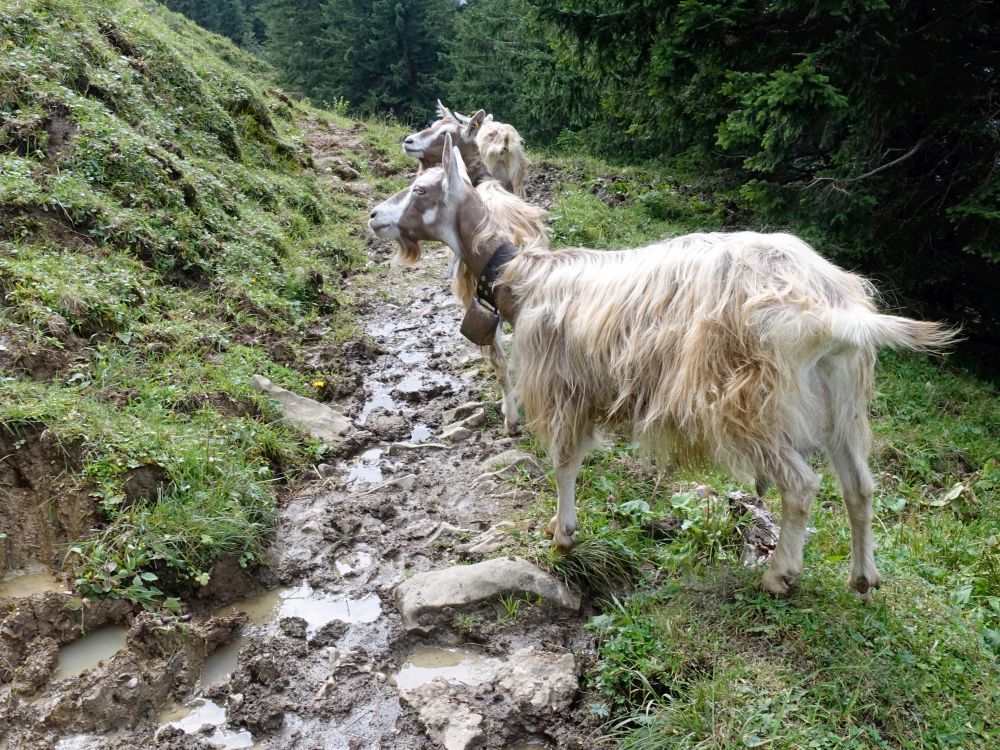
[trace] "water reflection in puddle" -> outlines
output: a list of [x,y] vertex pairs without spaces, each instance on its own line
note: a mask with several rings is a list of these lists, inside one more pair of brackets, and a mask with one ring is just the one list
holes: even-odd
[[[95,746],[99,740],[96,736],[83,734],[63,738],[56,743],[55,750],[89,750]],[[0,748],[4,748],[4,744],[0,744]]]
[[238,731],[230,730],[224,726],[226,721],[224,707],[211,700],[203,698],[197,698],[182,706],[174,705],[161,712],[157,721],[162,725],[176,726],[188,734],[197,734],[206,724],[214,727],[213,732],[203,735],[204,739],[210,743],[223,748],[249,748],[253,746],[252,734],[248,730]]
[[349,576],[371,567],[374,561],[373,555],[370,552],[362,550],[357,550],[349,555],[335,559],[335,566],[338,572],[342,576]]
[[383,481],[383,475],[380,463],[383,450],[378,448],[372,448],[360,454],[358,461],[350,470],[346,479],[347,483],[361,482],[370,483],[377,483]]
[[422,379],[419,374],[412,373],[404,377],[394,389],[401,393],[414,393],[421,390],[423,383]]
[[69,589],[56,578],[54,574],[44,565],[35,564],[27,566],[23,570],[10,571],[0,582],[0,597],[22,597],[44,592],[65,592]]
[[429,354],[425,352],[404,352],[397,353],[398,358],[405,364],[416,364],[425,362],[428,358]]
[[240,649],[250,641],[245,637],[239,637],[234,640],[216,649],[207,658],[196,685],[196,690],[203,690],[209,687],[226,682],[235,670],[237,666]]
[[61,648],[59,652],[57,667],[52,680],[60,680],[78,675],[95,666],[100,662],[112,656],[126,645],[127,628],[120,626],[108,626],[94,631]]
[[431,429],[427,425],[421,424],[417,424],[412,430],[410,440],[411,443],[418,443],[430,437],[432,433]]
[[402,690],[411,690],[439,677],[451,682],[474,686],[491,681],[500,665],[500,660],[467,650],[427,647],[415,649],[393,678],[397,687]]
[[273,590],[228,606],[225,611],[241,610],[247,613],[252,623],[263,624],[285,617],[301,617],[306,620],[310,634],[329,622],[336,620],[351,623],[368,623],[376,621],[381,615],[381,599],[374,593],[357,599],[346,597],[332,597],[317,592],[304,582],[301,586]]
[[538,739],[530,739],[528,740],[520,741],[506,746],[505,750],[546,750],[551,747],[546,741]]
[[372,412],[377,408],[381,408],[391,412],[397,411],[399,407],[385,386],[379,383],[375,383],[371,385],[372,396],[365,403],[358,417],[358,423],[364,425]]

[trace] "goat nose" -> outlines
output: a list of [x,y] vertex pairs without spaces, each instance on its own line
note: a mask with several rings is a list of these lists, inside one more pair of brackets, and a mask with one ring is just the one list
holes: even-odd
[[372,211],[370,215],[370,218],[375,218],[377,214],[377,209],[376,209]]
[[411,145],[412,145],[414,141],[412,136],[409,137],[408,137],[404,140],[404,144]]

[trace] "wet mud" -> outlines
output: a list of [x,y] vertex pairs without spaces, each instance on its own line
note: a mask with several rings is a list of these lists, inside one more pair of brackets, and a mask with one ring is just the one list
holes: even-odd
[[[268,566],[250,576],[239,570],[214,572],[210,591],[189,603],[195,609],[179,617],[137,612],[120,602],[87,603],[78,611],[68,609],[72,596],[42,570],[35,590],[29,584],[21,596],[0,598],[0,750],[278,748],[295,750],[465,748],[556,750],[592,747],[595,728],[577,679],[593,657],[593,638],[582,629],[587,613],[566,614],[532,602],[510,619],[496,601],[471,610],[441,612],[428,635],[405,630],[394,595],[397,585],[417,574],[501,554],[503,532],[542,527],[545,518],[515,521],[535,498],[532,489],[511,490],[498,473],[481,479],[493,457],[515,450],[516,442],[502,434],[494,383],[476,348],[459,337],[460,308],[447,289],[447,249],[430,247],[417,271],[388,265],[392,249],[374,241],[368,268],[352,280],[364,336],[340,350],[355,387],[337,394],[330,403],[353,421],[350,456],[317,466],[317,478],[286,498]],[[485,401],[486,424],[458,443],[439,439],[448,411],[472,401]],[[317,163],[326,164],[344,148],[342,139],[325,134],[313,144]],[[51,561],[23,560],[7,550],[8,566]]]

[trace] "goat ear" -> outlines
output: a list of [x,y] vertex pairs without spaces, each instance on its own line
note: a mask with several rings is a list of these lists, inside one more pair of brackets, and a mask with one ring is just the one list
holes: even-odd
[[443,186],[446,192],[450,186],[454,158],[452,137],[450,132],[445,134],[442,152],[442,157],[441,164],[443,171]]
[[439,98],[437,103],[436,112],[440,120],[450,115],[449,111],[443,104]]
[[470,119],[468,116],[463,115],[457,111],[452,112],[452,114],[455,119],[461,124],[467,124]]
[[464,139],[469,140],[474,138],[476,133],[486,118],[485,110],[480,109],[476,114],[471,117],[465,125],[463,132]]
[[444,173],[444,189],[446,194],[464,188],[467,171],[458,148],[453,145],[450,133],[446,135],[442,156],[442,166]]

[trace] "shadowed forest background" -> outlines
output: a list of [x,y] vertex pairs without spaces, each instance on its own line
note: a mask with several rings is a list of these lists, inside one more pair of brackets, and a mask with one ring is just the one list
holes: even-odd
[[839,0],[828,2],[692,2],[565,0],[554,4],[540,0],[328,0],[168,0],[167,5],[259,54],[277,67],[286,87],[319,103],[366,115],[379,113],[417,124],[426,121],[438,96],[460,111],[482,107],[518,127],[531,146],[575,151],[624,160],[663,160],[685,179],[730,198],[721,224],[790,229],[805,236],[840,263],[872,275],[890,296],[885,305],[963,323],[973,351],[993,353],[1000,338],[1000,98],[997,94],[1000,6],[985,0],[960,0],[943,11],[934,3]]

